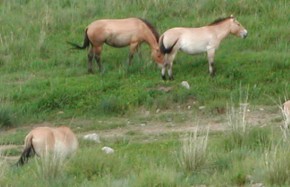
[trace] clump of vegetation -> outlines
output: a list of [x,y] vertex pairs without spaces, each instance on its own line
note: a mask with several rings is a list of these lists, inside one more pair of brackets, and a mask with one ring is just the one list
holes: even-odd
[[263,150],[271,147],[271,132],[269,128],[254,127],[249,125],[246,119],[246,115],[247,111],[248,103],[242,103],[238,109],[237,109],[233,106],[231,106],[227,114],[228,120],[228,124],[229,130],[225,132],[224,143],[225,148],[228,152],[236,148],[241,148],[245,147],[251,149],[261,149]]
[[278,145],[272,149],[268,151],[265,152],[264,157],[265,171],[264,173],[265,179],[269,184],[273,185],[277,185],[282,186],[280,185],[290,184],[289,173],[290,175],[290,159],[289,161],[290,153],[290,148],[289,143],[285,144],[283,142],[283,145]]
[[184,171],[189,172],[196,172],[200,170],[204,165],[206,163],[208,154],[207,155],[208,135],[209,130],[208,128],[204,136],[199,133],[198,127],[193,133],[189,133],[185,139],[186,140],[183,140],[181,149],[178,153],[178,162],[181,167]]
[[5,108],[0,107],[0,128],[8,128],[13,126],[14,124],[15,126],[15,120],[13,116],[13,113],[9,110]]
[[[6,161],[4,159],[0,158],[0,167],[1,168],[0,173],[0,181],[4,178],[6,174],[8,169],[8,165]],[[0,154],[0,156],[1,158],[2,154]]]
[[54,180],[57,178],[62,176],[63,174],[64,168],[66,164],[66,160],[61,156],[58,154],[52,154],[46,153],[48,154],[44,156],[38,159],[39,158],[35,158],[37,171],[37,175],[42,179],[45,180]]

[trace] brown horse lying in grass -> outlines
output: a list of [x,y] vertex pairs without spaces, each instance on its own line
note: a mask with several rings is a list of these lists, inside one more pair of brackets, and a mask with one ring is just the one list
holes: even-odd
[[78,141],[75,135],[70,128],[63,126],[55,128],[47,127],[38,127],[29,132],[25,139],[24,149],[18,162],[17,161],[17,165],[21,165],[25,164],[30,156],[36,155],[42,157],[48,156],[52,154],[58,158],[65,158],[71,155],[77,150],[78,146]]
[[168,30],[161,35],[159,42],[161,52],[165,55],[162,70],[162,78],[166,79],[165,75],[166,67],[168,70],[169,79],[172,80],[173,76],[172,70],[173,62],[177,53],[179,50],[191,55],[200,53],[207,52],[208,61],[209,65],[209,73],[213,76],[215,72],[214,65],[214,61],[215,51],[219,46],[222,40],[230,34],[232,34],[242,38],[246,38],[247,34],[247,30],[232,16],[229,17],[218,19],[206,26],[201,27],[197,28],[190,28],[180,27],[172,28]]
[[147,21],[143,19],[137,18],[129,18],[125,19],[107,19],[97,20],[93,22],[86,28],[85,33],[84,41],[82,46],[69,42],[69,44],[73,45],[75,49],[84,49],[91,46],[89,50],[88,57],[88,72],[93,73],[92,64],[93,59],[95,59],[99,67],[100,72],[102,70],[101,57],[102,48],[104,43],[113,47],[121,47],[130,46],[130,50],[128,62],[130,66],[134,54],[137,50],[141,43],[145,42],[148,43],[151,49],[151,56],[157,63],[162,64],[163,62],[163,56],[160,52],[158,43],[159,35],[153,26]]

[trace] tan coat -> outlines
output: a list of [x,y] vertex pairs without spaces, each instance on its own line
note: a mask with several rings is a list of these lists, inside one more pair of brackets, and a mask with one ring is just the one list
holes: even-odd
[[283,114],[285,115],[286,125],[287,127],[290,123],[290,100],[286,101],[283,105]]
[[29,132],[25,139],[24,150],[17,164],[23,165],[26,161],[27,163],[28,158],[34,154],[39,155],[37,156],[43,157],[52,154],[60,158],[65,158],[73,154],[77,150],[78,146],[78,141],[75,135],[69,127],[62,126],[57,128],[45,127],[38,127]]

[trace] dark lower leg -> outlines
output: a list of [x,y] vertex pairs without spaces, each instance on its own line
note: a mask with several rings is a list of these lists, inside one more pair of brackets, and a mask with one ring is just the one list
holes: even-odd
[[215,72],[216,72],[214,65],[214,62],[210,62],[209,65],[209,72],[212,77],[215,76]]
[[129,53],[128,64],[129,65],[133,64],[132,63],[132,61],[134,54],[133,53]]
[[101,59],[99,55],[95,55],[95,59],[98,65],[99,71],[102,72],[102,68]]
[[88,56],[88,73],[93,73],[93,66],[92,62],[94,55],[91,53],[89,53]]
[[166,66],[164,64],[161,71],[162,77],[163,78],[161,79],[166,80],[165,71],[166,73]]
[[172,67],[171,66],[168,70],[169,80],[174,80],[172,71]]

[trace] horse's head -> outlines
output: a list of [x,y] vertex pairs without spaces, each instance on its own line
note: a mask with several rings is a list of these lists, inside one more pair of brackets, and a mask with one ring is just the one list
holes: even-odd
[[246,38],[248,33],[246,29],[236,20],[236,18],[231,15],[230,17],[231,19],[230,18],[231,23],[230,26],[230,30],[231,34],[233,34],[237,36],[242,38]]
[[153,59],[155,59],[153,60],[159,64],[163,64],[164,60],[164,56],[161,52],[159,48],[154,49],[152,50],[152,54],[151,54]]

